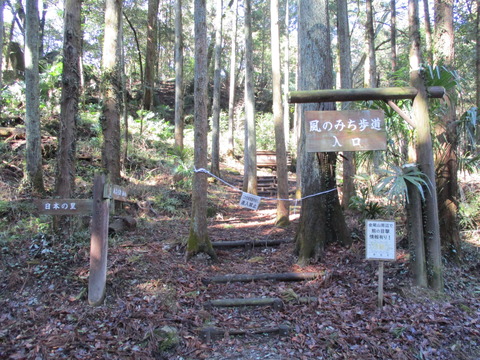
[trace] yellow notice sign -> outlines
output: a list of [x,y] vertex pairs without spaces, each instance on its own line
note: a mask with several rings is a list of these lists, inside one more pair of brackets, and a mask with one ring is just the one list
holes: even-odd
[[366,220],[366,260],[388,260],[392,261],[396,260],[396,242],[395,221],[370,220]]

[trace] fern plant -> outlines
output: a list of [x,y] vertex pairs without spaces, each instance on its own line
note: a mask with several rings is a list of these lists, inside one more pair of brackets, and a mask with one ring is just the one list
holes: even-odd
[[363,197],[359,196],[354,196],[350,198],[349,208],[359,211],[363,220],[366,219],[375,219],[380,217],[384,215],[387,211],[386,207],[381,205],[378,201],[370,201]]

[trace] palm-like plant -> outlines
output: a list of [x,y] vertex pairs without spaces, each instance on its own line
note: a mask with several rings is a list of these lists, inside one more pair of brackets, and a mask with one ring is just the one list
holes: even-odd
[[432,86],[439,86],[443,87],[448,91],[454,89],[459,93],[461,92],[463,79],[459,75],[457,71],[448,68],[444,66],[436,66],[428,65],[425,69],[425,79],[427,87]]
[[478,132],[480,128],[478,121],[478,111],[477,107],[471,107],[461,116],[458,124],[459,142],[459,149],[462,155],[459,159],[459,171],[470,173],[477,171],[480,161],[480,151],[477,150],[480,146],[476,140],[480,138]]
[[414,165],[405,165],[401,167],[393,165],[390,169],[380,169],[384,176],[378,184],[375,189],[377,193],[385,193],[388,198],[392,199],[405,199],[409,204],[408,190],[407,185],[410,184],[417,188],[423,199],[425,199],[425,188],[430,191],[431,184],[429,184],[428,179],[423,172],[422,172]]

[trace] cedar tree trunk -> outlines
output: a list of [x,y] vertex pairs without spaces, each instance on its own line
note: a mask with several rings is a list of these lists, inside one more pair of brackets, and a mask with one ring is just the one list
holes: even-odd
[[38,0],[27,0],[26,5],[26,20],[25,43],[25,64],[26,108],[25,118],[26,132],[26,159],[27,179],[34,192],[39,193],[44,193],[44,188],[41,147],[41,126],[40,122],[39,99],[40,94],[39,89],[39,27]]
[[251,18],[251,0],[245,0],[245,73],[245,127],[244,174],[243,191],[256,195],[257,193],[257,179],[256,156],[256,141],[255,118],[254,74],[253,61],[252,19]]
[[215,34],[214,67],[214,86],[213,95],[212,118],[212,139],[211,170],[212,174],[220,177],[220,110],[220,103],[221,71],[221,63],[222,41],[222,20],[223,14],[222,10],[223,4],[223,0],[216,0]]
[[[305,0],[300,2],[298,39],[299,45],[299,65],[298,84],[299,90],[328,89],[333,88],[333,78],[330,35],[328,17],[328,4],[326,0]],[[348,242],[346,224],[341,211],[337,191],[326,195],[320,195],[307,198],[302,201],[302,206],[299,225],[296,235],[296,250],[299,256],[298,263],[303,264],[320,259],[323,254],[325,244],[329,241],[336,239],[343,243]],[[324,153],[318,154],[305,152],[305,142],[306,134],[304,112],[308,110],[333,110],[333,104],[329,103],[303,105],[299,106],[300,126],[300,136],[298,156],[301,157],[300,164],[301,182],[303,198],[335,187],[335,154]],[[334,219],[333,214],[339,216]]]
[[104,140],[102,151],[102,160],[104,168],[108,176],[109,181],[117,185],[120,180],[120,103],[121,73],[119,43],[119,28],[121,23],[120,18],[122,11],[122,0],[106,0],[105,23],[105,31],[103,48],[102,69],[102,87],[103,101],[102,128]]
[[271,37],[272,59],[272,72],[273,114],[275,133],[276,155],[278,188],[277,195],[278,198],[277,205],[276,226],[285,226],[289,224],[289,201],[279,199],[288,199],[288,178],[287,159],[285,143],[285,131],[283,119],[283,112],[281,92],[281,83],[280,44],[279,17],[279,0],[271,0],[270,4],[271,16]]
[[[194,90],[194,122],[195,126],[194,133],[194,164],[197,169],[207,169],[207,158],[208,146],[207,142],[208,122],[208,115],[207,111],[208,99],[207,89],[208,85],[207,50],[207,41],[206,8],[205,0],[195,0],[194,4],[195,12],[195,67]],[[193,179],[192,198],[192,208],[190,232],[187,245],[186,257],[188,259],[200,252],[206,253],[216,261],[216,255],[207,234],[207,192],[208,188],[207,177],[206,173],[196,172]]]

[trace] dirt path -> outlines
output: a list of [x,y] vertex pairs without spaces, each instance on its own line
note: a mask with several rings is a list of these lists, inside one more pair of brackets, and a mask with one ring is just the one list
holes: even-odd
[[[218,251],[219,263],[213,263],[202,254],[185,263],[183,240],[188,233],[188,219],[160,216],[154,218],[140,217],[138,229],[129,235],[110,238],[107,296],[104,305],[94,308],[87,306],[85,297],[88,280],[88,241],[80,240],[67,244],[55,243],[50,237],[22,238],[2,247],[0,257],[0,358],[5,359],[237,359],[419,359],[478,359],[480,354],[480,242],[475,234],[464,244],[468,262],[460,266],[446,264],[446,293],[442,296],[411,289],[407,252],[400,247],[397,261],[385,265],[385,305],[381,310],[376,307],[376,263],[365,261],[363,243],[358,239],[351,248],[328,247],[323,262],[305,267],[297,266],[292,241],[273,247],[236,248]],[[217,215],[209,219],[209,235],[213,241],[294,239],[296,216],[292,216],[293,224],[286,229],[275,228],[275,203],[263,203],[257,212],[238,207],[239,194],[220,186],[212,186],[211,202],[217,210]],[[202,280],[216,275],[277,273],[316,272],[319,276],[311,280],[286,282],[280,281],[233,282],[222,284],[205,284]],[[272,305],[240,307],[204,307],[209,301],[231,298],[280,298],[283,306]],[[208,327],[224,330],[216,339],[204,339],[201,331]],[[270,329],[288,327],[287,332],[266,334]],[[300,303],[296,298],[316,298],[314,302]],[[233,336],[235,330],[247,330],[247,335]],[[171,337],[164,335],[167,329],[174,329]],[[266,332],[250,334],[262,327]]]

